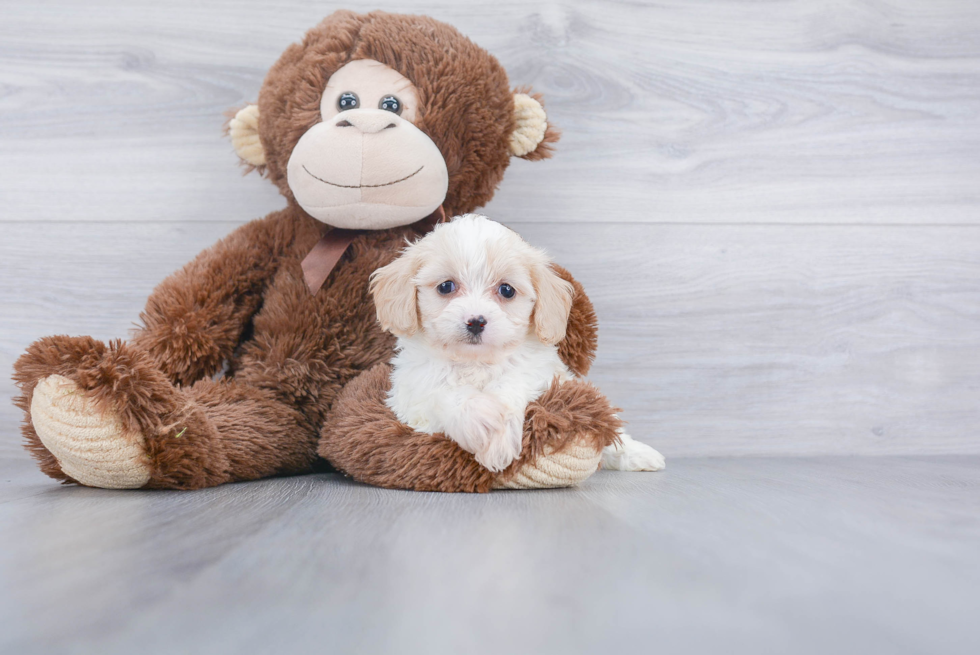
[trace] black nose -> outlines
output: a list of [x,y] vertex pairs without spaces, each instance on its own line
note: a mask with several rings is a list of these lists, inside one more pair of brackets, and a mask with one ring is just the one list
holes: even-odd
[[474,335],[474,336],[482,333],[487,323],[486,319],[482,315],[477,317],[469,319],[467,322],[467,331]]

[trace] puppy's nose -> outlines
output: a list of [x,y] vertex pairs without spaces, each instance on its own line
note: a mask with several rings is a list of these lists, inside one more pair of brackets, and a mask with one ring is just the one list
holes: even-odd
[[475,336],[482,333],[487,323],[486,319],[482,315],[474,318],[471,318],[467,321],[466,328],[468,332]]

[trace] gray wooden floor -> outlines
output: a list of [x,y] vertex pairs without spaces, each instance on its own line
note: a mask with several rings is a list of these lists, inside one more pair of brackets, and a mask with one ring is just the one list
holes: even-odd
[[[454,24],[500,58],[515,85],[532,84],[565,134],[553,161],[515,162],[487,212],[550,251],[584,283],[600,314],[600,353],[591,377],[622,409],[632,433],[667,454],[668,470],[651,476],[601,473],[580,489],[477,497],[397,493],[361,487],[330,475],[267,481],[188,494],[111,492],[58,487],[39,474],[21,449],[9,376],[0,376],[0,652],[200,652],[329,650],[333,652],[607,652],[978,652],[980,545],[980,3],[970,0],[724,0],[643,2],[506,0],[493,1],[386,2],[388,10],[426,13]],[[106,0],[98,3],[0,0],[0,369],[5,371],[34,338],[55,333],[125,337],[153,285],[234,227],[283,206],[268,182],[241,174],[221,129],[224,110],[255,99],[263,75],[282,50],[335,7],[374,9],[376,3],[234,0]]]
[[236,653],[240,652],[427,653],[977,653],[980,588],[980,457],[922,457],[724,458],[673,459],[664,474],[599,473],[578,489],[451,495],[387,491],[351,483],[333,474],[247,483],[198,492],[121,492],[55,487],[19,462],[0,460],[0,653]]

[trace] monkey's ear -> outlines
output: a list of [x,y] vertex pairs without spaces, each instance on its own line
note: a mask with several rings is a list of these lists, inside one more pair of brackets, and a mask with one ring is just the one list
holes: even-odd
[[558,141],[561,133],[547,122],[547,117],[541,102],[541,96],[537,94],[531,94],[518,90],[514,95],[515,121],[515,131],[510,135],[509,146],[511,155],[534,161],[551,157],[552,144]]
[[258,105],[250,104],[239,110],[229,122],[227,130],[236,153],[242,161],[252,167],[260,169],[266,165],[266,157],[259,136],[258,124],[259,116]]

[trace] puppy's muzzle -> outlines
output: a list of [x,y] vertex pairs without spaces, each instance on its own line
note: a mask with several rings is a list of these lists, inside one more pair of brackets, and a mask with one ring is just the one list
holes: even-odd
[[487,320],[482,315],[480,316],[471,318],[467,321],[466,326],[467,331],[473,336],[477,336],[481,334],[487,324]]

